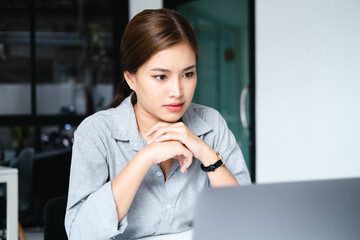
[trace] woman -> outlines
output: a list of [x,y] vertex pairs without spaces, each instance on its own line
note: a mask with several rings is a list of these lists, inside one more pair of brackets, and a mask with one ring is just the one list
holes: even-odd
[[75,132],[67,210],[65,224],[69,239],[106,239],[112,237],[118,239],[129,239],[152,235],[181,232],[191,229],[195,202],[200,191],[209,186],[226,186],[250,183],[249,175],[241,152],[233,135],[218,112],[210,108],[191,103],[196,85],[196,62],[198,55],[198,46],[196,36],[188,21],[184,17],[173,11],[165,9],[158,10],[145,10],[134,17],[127,26],[121,44],[122,63],[124,79],[109,109],[97,113],[84,120]]

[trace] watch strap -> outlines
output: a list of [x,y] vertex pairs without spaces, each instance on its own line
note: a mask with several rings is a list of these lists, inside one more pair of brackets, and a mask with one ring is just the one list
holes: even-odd
[[222,160],[222,158],[218,152],[216,154],[218,157],[218,161],[213,164],[210,165],[206,167],[201,163],[201,169],[205,172],[212,172],[216,170],[216,169],[224,164]]

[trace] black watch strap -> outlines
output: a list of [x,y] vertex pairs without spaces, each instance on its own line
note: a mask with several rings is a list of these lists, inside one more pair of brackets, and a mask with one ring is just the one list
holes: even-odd
[[201,163],[201,169],[205,172],[211,172],[216,170],[216,169],[224,164],[221,157],[219,153],[216,153],[218,157],[219,160],[213,164],[210,165],[206,167]]

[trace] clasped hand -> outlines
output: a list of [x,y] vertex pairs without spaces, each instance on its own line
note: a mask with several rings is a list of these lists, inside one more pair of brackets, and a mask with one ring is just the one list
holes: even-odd
[[163,161],[167,160],[171,158],[177,158],[181,167],[181,173],[187,172],[187,170],[192,163],[194,157],[198,158],[201,162],[202,160],[211,158],[215,153],[213,149],[196,135],[181,122],[171,124],[163,122],[159,122],[150,129],[144,136],[148,139],[148,147],[152,148],[153,153],[156,152],[153,164],[159,163]]

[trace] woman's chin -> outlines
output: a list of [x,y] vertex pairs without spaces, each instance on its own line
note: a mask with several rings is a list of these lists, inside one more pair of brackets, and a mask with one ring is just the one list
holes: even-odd
[[161,119],[163,122],[174,123],[178,122],[181,118],[183,114],[177,113],[178,114],[173,114],[164,116],[163,115]]

